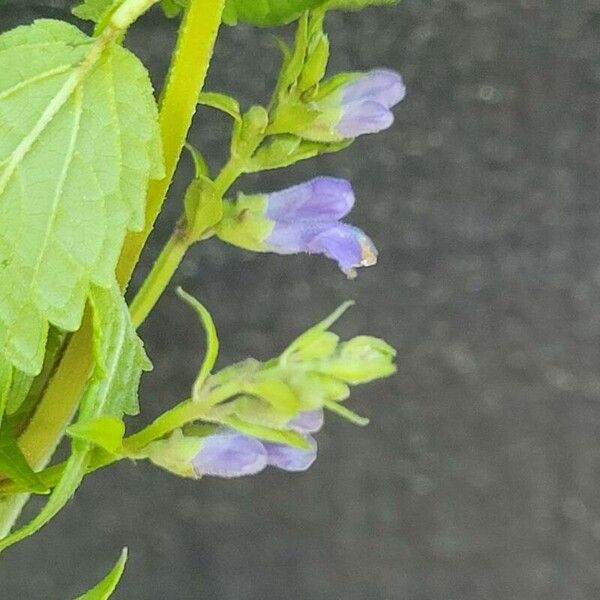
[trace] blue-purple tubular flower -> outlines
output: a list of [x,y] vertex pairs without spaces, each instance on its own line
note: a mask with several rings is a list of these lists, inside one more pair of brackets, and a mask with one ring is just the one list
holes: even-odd
[[330,177],[320,177],[296,186],[267,195],[267,205],[265,217],[274,223],[273,229],[264,241],[265,249],[282,254],[292,254],[302,252],[322,254],[338,262],[339,266],[347,275],[352,276],[356,267],[375,265],[377,258],[377,252],[373,243],[360,229],[339,221],[350,212],[355,200],[351,185],[348,181]]
[[259,473],[268,465],[290,472],[298,472],[307,470],[315,460],[317,455],[317,442],[308,434],[316,432],[323,426],[323,410],[304,411],[288,424],[291,429],[303,434],[309,445],[307,449],[292,447],[286,445],[264,442],[229,429],[222,430],[203,439],[201,449],[191,461],[197,477],[212,476],[226,478],[235,478]]
[[226,430],[204,438],[200,452],[192,459],[192,466],[199,477],[206,475],[227,478],[232,478],[256,474],[263,470],[267,465],[267,452],[264,446],[260,441],[231,430]]
[[304,411],[288,423],[289,427],[294,430],[301,433],[316,433],[323,427],[324,419],[324,414],[322,409],[316,409],[314,410]]
[[390,109],[400,102],[405,97],[406,89],[402,77],[394,71],[383,69],[378,69],[360,75],[341,86],[341,107],[342,113],[335,129],[344,137],[353,138],[363,134],[375,133],[390,127],[395,119]]
[[310,436],[306,436],[306,439],[311,447],[307,449],[301,449],[285,445],[270,443],[264,443],[265,448],[268,456],[268,464],[283,470],[291,472],[300,472],[305,471],[315,462],[317,455],[317,445],[315,440]]

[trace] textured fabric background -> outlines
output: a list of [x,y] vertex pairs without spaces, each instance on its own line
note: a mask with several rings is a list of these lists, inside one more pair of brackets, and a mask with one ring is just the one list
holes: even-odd
[[[595,0],[405,0],[401,6],[329,18],[335,69],[387,66],[404,73],[410,92],[397,112],[397,125],[385,134],[362,139],[343,154],[308,162],[286,171],[245,179],[242,189],[269,191],[322,173],[352,178],[360,201],[352,220],[369,232],[381,250],[380,264],[350,283],[324,258],[254,255],[210,241],[193,250],[175,281],[200,297],[214,313],[223,344],[222,365],[247,356],[268,357],[347,297],[359,303],[338,328],[345,336],[365,332],[384,336],[399,349],[399,376],[356,391],[352,406],[373,418],[371,427],[360,430],[331,417],[320,439],[320,459],[311,471],[299,477],[273,472],[242,481],[183,481],[145,465],[123,464],[88,478],[73,503],[40,534],[5,553],[0,560],[0,596],[4,599],[67,600],[103,575],[123,545],[130,546],[131,558],[117,600],[594,600],[600,593],[600,3]],[[157,369],[144,381],[142,403],[146,419],[184,397],[202,354],[202,336],[192,313],[169,292],[142,331]],[[207,88],[238,94],[244,104],[266,100],[279,59],[269,30],[223,29]],[[150,68],[158,85],[163,76],[175,26],[152,14],[133,30],[128,41]],[[205,109],[199,111],[192,137],[216,166],[224,155],[228,121]],[[169,232],[178,211],[185,172],[174,189],[144,262],[146,267]],[[2,30],[49,12],[22,0],[0,7]],[[68,2],[54,0],[57,16]]]

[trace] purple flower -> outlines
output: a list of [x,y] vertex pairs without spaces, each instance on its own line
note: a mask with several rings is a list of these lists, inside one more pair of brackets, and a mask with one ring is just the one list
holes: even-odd
[[341,115],[336,127],[337,132],[346,138],[353,138],[363,134],[375,133],[388,128],[393,123],[394,117],[390,109],[400,102],[405,97],[406,89],[402,77],[394,71],[383,69],[378,69],[360,75],[344,84],[338,90],[341,94]]
[[317,442],[308,434],[319,431],[323,423],[323,410],[313,410],[301,413],[287,425],[291,428],[303,434],[310,447],[306,449],[268,442],[263,442],[230,429],[225,429],[202,439],[201,447],[191,461],[195,476],[215,476],[225,478],[233,478],[260,473],[268,465],[291,472],[305,471],[313,464],[317,454]]
[[230,430],[225,430],[203,438],[201,449],[191,461],[195,472],[198,477],[206,475],[228,478],[257,474],[267,466],[267,452],[263,444],[258,440]]
[[281,254],[292,254],[302,252],[313,254],[322,254],[338,262],[341,270],[349,276],[353,276],[357,267],[374,265],[377,260],[377,251],[372,241],[359,229],[339,221],[350,212],[355,200],[351,185],[348,181],[330,177],[320,177],[301,184],[266,196],[265,218],[273,222],[273,228],[264,240],[264,249]]
[[267,452],[268,459],[268,464],[283,470],[291,472],[300,472],[305,471],[315,462],[317,455],[317,444],[313,437],[307,435],[306,438],[311,447],[307,449],[302,449],[284,445],[265,442],[264,446]]
[[352,139],[364,134],[376,133],[390,127],[394,120],[392,108],[405,98],[406,90],[403,79],[398,73],[387,69],[378,69],[361,73],[341,73],[323,83],[320,91],[315,98],[307,100],[302,99],[297,103],[284,104],[278,107],[269,130],[272,134],[294,134],[310,141],[330,143]]
[[316,409],[314,410],[304,411],[288,423],[288,427],[301,433],[316,433],[322,428],[324,421],[324,414],[322,409]]

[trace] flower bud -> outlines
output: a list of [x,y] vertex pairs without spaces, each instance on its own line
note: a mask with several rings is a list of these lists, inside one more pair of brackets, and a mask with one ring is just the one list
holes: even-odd
[[364,383],[393,374],[396,370],[393,360],[396,355],[396,350],[382,340],[371,336],[358,336],[340,345],[336,353],[319,367],[320,372],[353,385]]
[[391,109],[405,97],[406,90],[402,77],[393,71],[385,69],[379,69],[368,72],[354,74],[342,73],[325,82],[316,97],[304,103],[294,102],[280,105],[269,130],[272,133],[291,133],[316,142],[337,142],[384,130],[392,125],[394,118]]

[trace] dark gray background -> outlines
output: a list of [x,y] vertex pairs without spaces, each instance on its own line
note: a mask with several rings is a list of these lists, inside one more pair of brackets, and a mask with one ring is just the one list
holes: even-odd
[[[273,190],[320,173],[351,177],[360,201],[351,219],[369,232],[381,251],[380,264],[348,283],[333,265],[321,258],[254,255],[210,241],[193,250],[176,281],[198,296],[213,310],[223,343],[221,365],[251,355],[263,358],[276,354],[288,340],[350,296],[359,304],[338,327],[345,336],[363,332],[384,336],[399,349],[397,377],[356,390],[352,406],[373,418],[369,429],[357,429],[332,417],[320,438],[320,460],[307,474],[295,476],[274,472],[239,481],[183,481],[145,465],[123,464],[88,478],[76,498],[42,533],[4,554],[0,566],[1,598],[67,600],[82,591],[105,572],[123,545],[131,547],[130,563],[116,598],[131,600],[534,600],[593,600],[600,595],[600,10],[599,0],[406,0],[400,6],[329,18],[335,69],[387,66],[403,72],[410,91],[390,132],[360,140],[347,152],[244,181],[245,190]],[[157,369],[143,383],[143,412],[148,419],[184,396],[202,354],[202,337],[193,316],[169,293],[142,331]],[[276,70],[277,54],[270,32],[243,27],[223,30],[209,80],[209,89],[236,93],[245,104],[265,100]],[[154,13],[137,26],[128,41],[149,66],[158,85],[163,75],[175,28]],[[216,166],[223,156],[228,122],[211,111],[201,110],[192,137]],[[148,266],[177,215],[184,172],[144,260]],[[3,8],[3,30],[45,12],[22,2]]]

